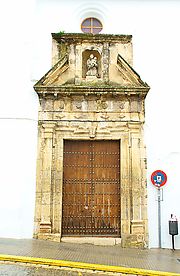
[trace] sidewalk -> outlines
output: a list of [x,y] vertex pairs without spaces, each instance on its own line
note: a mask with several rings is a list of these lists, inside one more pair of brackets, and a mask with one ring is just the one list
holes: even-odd
[[33,239],[6,239],[0,238],[0,255],[11,255],[28,257],[39,258],[43,258],[55,260],[60,260],[64,261],[85,263],[92,264],[99,264],[109,266],[119,266],[127,268],[137,268],[141,269],[167,272],[176,273],[180,274],[180,250],[173,251],[169,249],[132,249],[122,248],[118,245],[114,246],[98,246],[87,244],[58,243],[57,242],[37,240]]

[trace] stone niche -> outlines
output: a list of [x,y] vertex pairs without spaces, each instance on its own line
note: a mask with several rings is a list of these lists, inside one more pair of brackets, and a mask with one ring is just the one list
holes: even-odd
[[[84,50],[82,54],[82,77],[84,80],[88,80],[88,77],[94,77],[94,79],[99,78],[101,78],[102,73],[101,72],[101,57],[100,53],[96,50]],[[90,59],[91,55],[95,61],[97,65],[93,67],[97,70],[95,70],[95,73],[89,74],[87,73],[89,72],[87,64]]]
[[[150,88],[140,77],[132,67],[132,36],[128,35],[82,34],[58,34],[52,34],[53,51],[52,56],[52,68],[35,84],[34,88],[38,95],[40,102],[38,132],[37,180],[36,191],[36,201],[34,227],[34,238],[80,242],[89,241],[104,244],[114,244],[121,242],[122,247],[146,247],[148,243],[147,212],[146,163],[146,154],[143,136],[143,127],[145,119],[144,100]],[[63,200],[65,183],[64,176],[64,146],[67,141],[84,141],[84,143],[94,141],[107,141],[111,146],[111,141],[118,141],[120,156],[120,160],[115,165],[107,164],[113,168],[119,168],[118,174],[119,196],[117,200],[119,211],[116,217],[117,235],[106,234],[106,238],[94,234],[94,225],[92,220],[92,231],[85,235],[86,229],[77,237],[73,223],[77,224],[77,220],[71,214],[71,222],[69,227],[74,227],[70,236],[63,234],[65,229],[64,218],[64,209],[72,203]],[[105,201],[108,193],[114,194],[112,190],[105,192],[102,187],[98,193],[103,195]],[[95,65],[87,66],[89,57],[94,58]],[[111,223],[109,224],[113,231],[115,217],[111,216]],[[69,197],[73,194],[73,186],[69,185]],[[113,211],[111,199],[108,216]],[[87,213],[87,206],[83,205],[83,214]],[[94,217],[94,210],[98,205],[93,207],[90,216]],[[100,228],[96,225],[96,233],[102,232]],[[102,201],[100,206],[105,208],[107,204]],[[108,229],[102,226],[104,233],[108,233]],[[74,178],[73,183],[78,184]],[[74,206],[79,205],[78,200]],[[96,201],[100,200],[101,195]]]

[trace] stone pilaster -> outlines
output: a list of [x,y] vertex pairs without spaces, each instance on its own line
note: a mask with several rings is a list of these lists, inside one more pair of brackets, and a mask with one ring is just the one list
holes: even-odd
[[53,132],[54,124],[43,124],[44,132],[43,151],[42,176],[42,188],[41,186],[42,192],[41,213],[40,229],[40,233],[47,233],[45,234],[51,233],[51,221],[50,217],[51,197],[51,189],[52,169],[52,156],[53,136]]
[[131,208],[130,202],[131,204],[130,198],[130,194],[129,181],[130,183],[129,174],[129,142],[128,135],[127,135],[121,139],[121,232],[122,236],[125,234],[130,234],[130,224],[131,216],[130,212]]
[[53,200],[53,225],[52,232],[54,233],[58,233],[60,237],[61,235],[61,230],[62,210],[62,195],[63,175],[63,139],[57,133],[57,141],[55,149],[55,156],[54,165],[55,169],[54,176],[54,181]]
[[130,171],[129,175],[130,179],[129,185],[130,191],[130,235],[126,234],[123,241],[122,245],[125,247],[145,247],[146,243],[146,232],[145,228],[147,217],[147,213],[142,209],[147,207],[144,206],[145,190],[146,189],[145,184],[144,178],[145,174],[145,167],[142,161],[142,154],[144,157],[144,146],[142,142],[142,137],[141,128],[140,124],[137,125],[130,125],[130,140],[129,163]]
[[109,80],[109,43],[104,42],[103,47],[103,80],[106,82],[110,81]]

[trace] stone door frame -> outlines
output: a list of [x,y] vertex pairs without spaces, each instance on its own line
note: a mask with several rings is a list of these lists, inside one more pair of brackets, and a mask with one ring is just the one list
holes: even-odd
[[120,131],[115,131],[109,130],[109,134],[100,134],[97,132],[94,138],[90,138],[93,132],[93,127],[91,133],[79,133],[75,134],[70,127],[68,131],[63,131],[61,127],[57,124],[47,123],[40,125],[40,158],[38,159],[42,167],[40,176],[38,173],[37,190],[41,190],[42,196],[39,203],[39,207],[41,208],[41,217],[39,233],[36,237],[44,239],[49,239],[59,241],[62,236],[61,232],[62,226],[62,197],[63,175],[63,146],[64,140],[87,140],[91,139],[98,140],[120,140],[120,154],[121,152],[120,169],[121,174],[120,176],[121,196],[120,200],[121,204],[121,230],[120,228],[122,242],[129,247],[132,243],[132,238],[137,245],[137,239],[139,239],[139,243],[144,243],[147,238],[147,213],[143,214],[143,217],[140,217],[143,211],[143,204],[146,205],[146,202],[142,203],[143,197],[146,193],[145,180],[145,171],[142,173],[144,159],[144,146],[141,140],[141,127],[139,123],[135,124],[129,124]]

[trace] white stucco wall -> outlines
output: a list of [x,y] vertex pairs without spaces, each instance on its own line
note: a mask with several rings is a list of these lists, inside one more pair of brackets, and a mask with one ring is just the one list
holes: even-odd
[[[134,56],[134,69],[140,74],[141,78],[152,87],[146,99],[146,119],[145,134],[148,156],[148,210],[150,247],[158,247],[157,216],[157,205],[156,190],[150,181],[150,176],[153,171],[159,169],[164,170],[168,176],[168,181],[163,190],[162,215],[162,247],[171,247],[171,238],[168,233],[168,220],[171,213],[175,214],[180,222],[180,210],[178,202],[178,197],[180,193],[179,183],[180,173],[180,142],[179,105],[180,95],[178,83],[179,78],[180,50],[179,17],[180,1],[166,0],[162,1],[114,0],[80,0],[76,1],[70,0],[38,0],[26,1],[19,0],[15,1],[7,1],[3,5],[1,20],[4,28],[1,34],[2,41],[0,54],[2,71],[1,76],[0,125],[1,132],[0,139],[0,162],[1,166],[0,183],[1,187],[0,200],[0,218],[1,222],[0,237],[32,238],[34,206],[36,154],[37,132],[37,119],[38,99],[32,88],[33,83],[51,68],[51,33],[60,31],[71,32],[80,32],[80,23],[85,17],[92,16],[100,18],[103,23],[103,33],[133,34]],[[180,248],[180,234],[176,238],[176,247]],[[9,2],[11,2],[11,9],[9,9]]]

